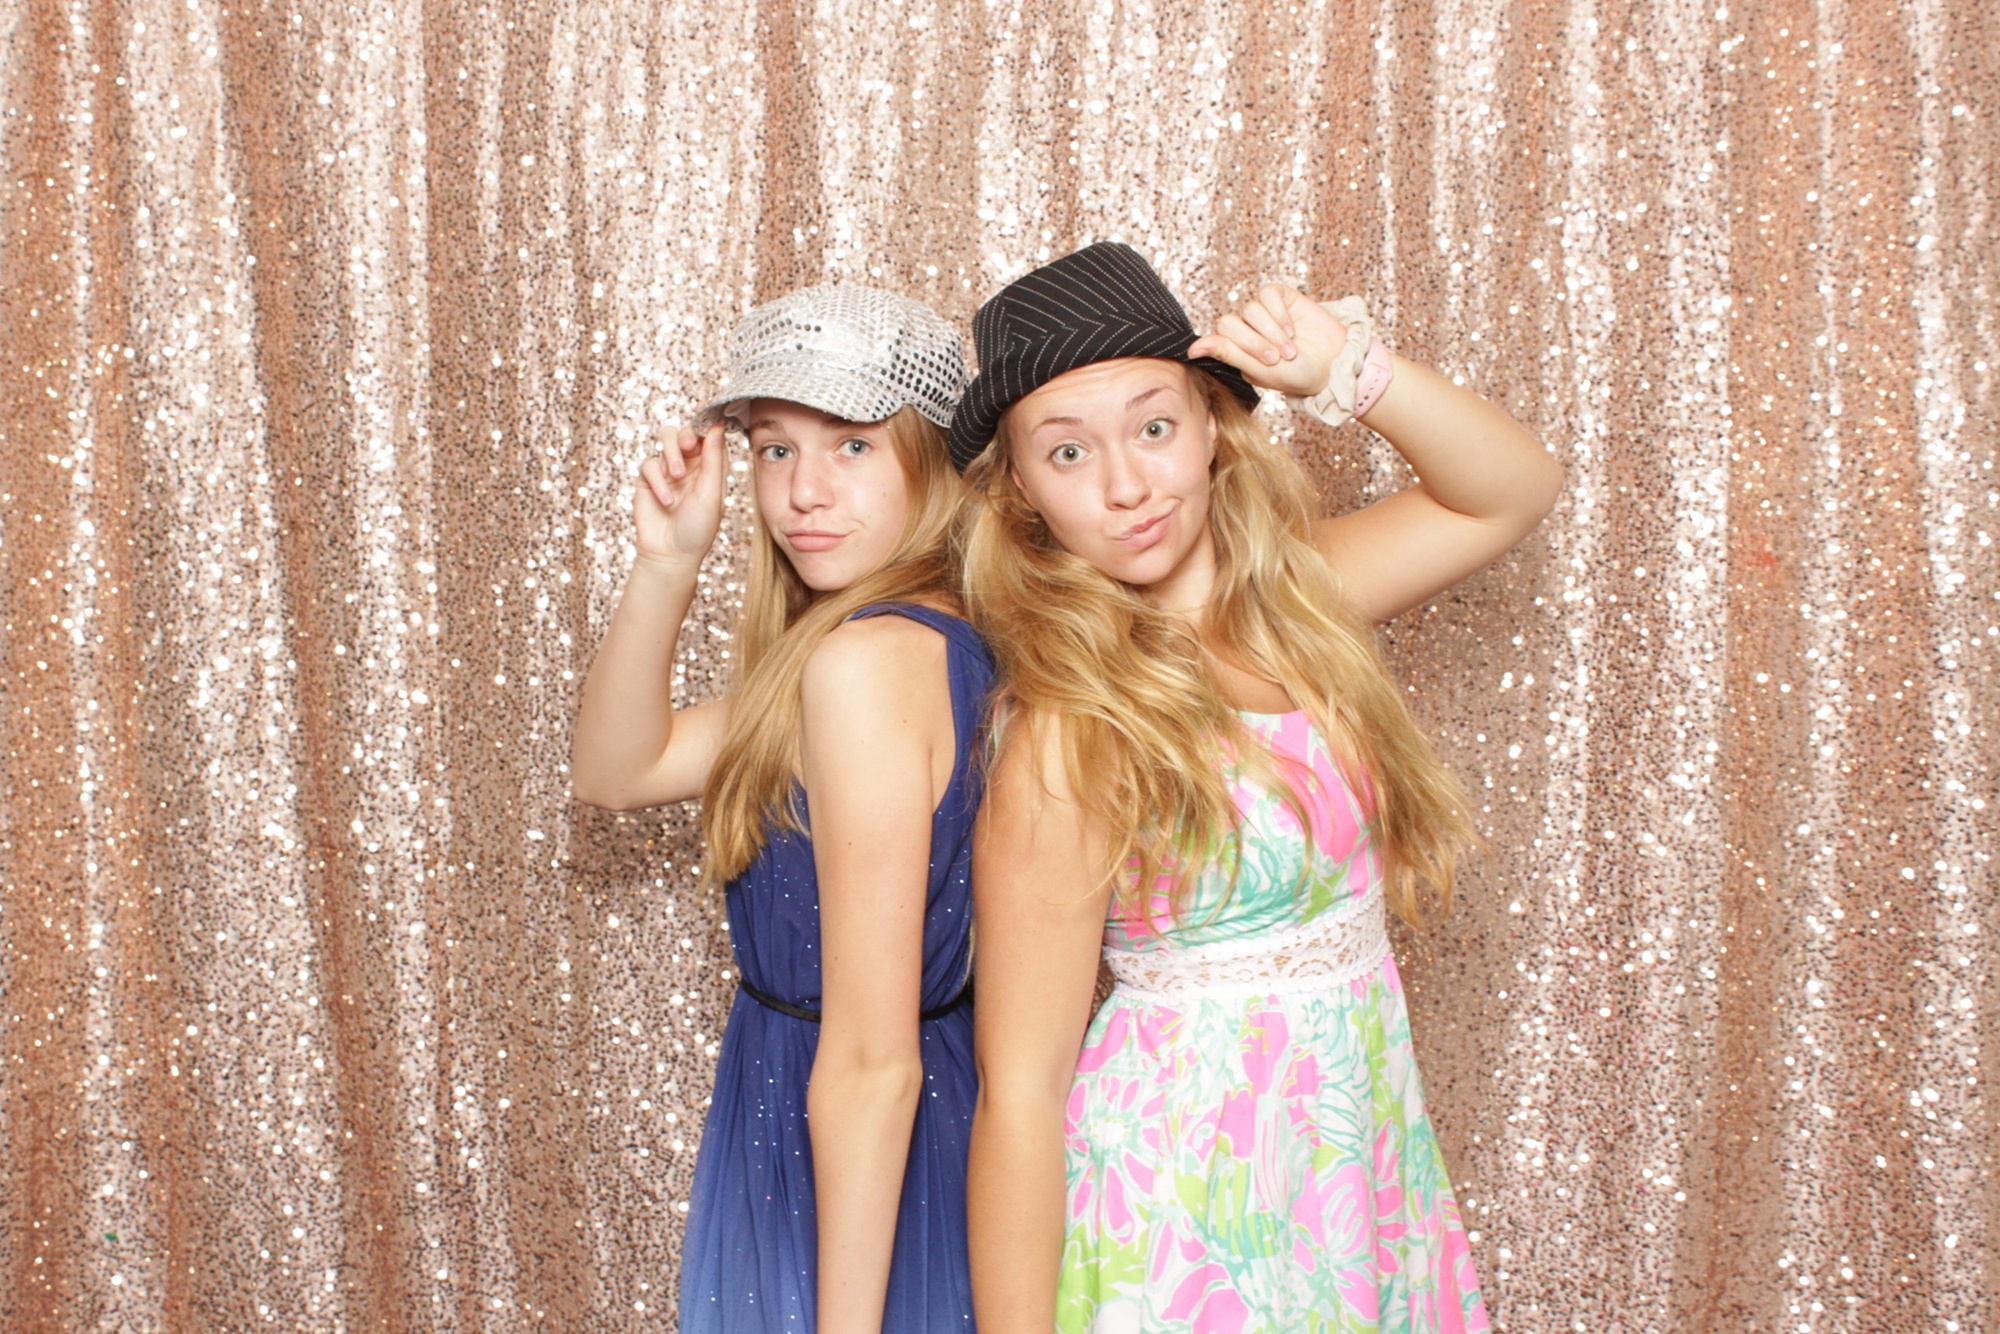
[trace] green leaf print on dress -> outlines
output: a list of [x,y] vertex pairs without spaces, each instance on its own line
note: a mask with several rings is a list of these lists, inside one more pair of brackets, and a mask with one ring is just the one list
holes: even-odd
[[1159,897],[1152,931],[1139,913],[1106,923],[1107,958],[1122,981],[1089,1027],[1069,1100],[1066,1128],[1067,1214],[1057,1328],[1067,1334],[1457,1334],[1489,1330],[1467,1241],[1423,1104],[1399,977],[1381,934],[1381,870],[1359,801],[1303,713],[1245,716],[1245,725],[1281,765],[1298,765],[1301,811],[1231,774],[1244,832],[1235,886],[1218,866],[1197,877],[1179,927]]

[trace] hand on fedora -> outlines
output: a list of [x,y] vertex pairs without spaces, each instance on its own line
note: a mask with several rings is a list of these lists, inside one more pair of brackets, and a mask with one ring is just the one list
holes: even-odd
[[1333,360],[1346,341],[1346,327],[1319,304],[1293,288],[1280,284],[1268,284],[1235,312],[1221,316],[1212,332],[1189,345],[1187,357],[1214,357],[1240,370],[1255,386],[1301,397],[1315,396],[1325,387]]
[[641,564],[698,565],[719,531],[727,463],[722,423],[702,433],[683,427],[675,440],[642,463],[634,501],[635,542]]

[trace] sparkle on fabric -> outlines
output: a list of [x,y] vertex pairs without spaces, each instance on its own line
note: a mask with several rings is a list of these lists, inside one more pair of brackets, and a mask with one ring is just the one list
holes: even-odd
[[[1386,632],[1413,704],[1471,787],[1486,842],[1440,932],[1399,942],[1429,1097],[1495,1318],[1512,1331],[1711,1328],[1909,1334],[1993,1329],[1992,1098],[1996,572],[1996,21],[1992,6],[1513,3],[1084,4],[242,5],[63,0],[13,8],[0,32],[0,644],[0,1324],[23,1328],[654,1330],[671,1307],[687,1189],[732,974],[691,808],[617,817],[574,805],[564,769],[579,682],[630,562],[628,503],[638,460],[715,386],[731,324],[752,302],[817,280],[879,282],[963,321],[1002,282],[1087,240],[1122,238],[1153,259],[1202,322],[1266,277],[1369,296],[1387,342],[1490,394],[1540,431],[1569,468],[1561,507],[1519,552]],[[749,498],[741,466],[670,687],[696,702],[727,683]],[[1386,446],[1272,417],[1341,507],[1405,480]]]

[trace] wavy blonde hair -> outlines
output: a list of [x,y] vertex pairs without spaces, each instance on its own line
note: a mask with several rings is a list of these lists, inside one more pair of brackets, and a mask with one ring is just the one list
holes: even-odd
[[1193,869],[1236,844],[1239,816],[1216,756],[1225,741],[1277,784],[1281,798],[1303,809],[1284,771],[1241,725],[1208,663],[1212,653],[1282,685],[1325,737],[1369,810],[1371,836],[1384,857],[1387,901],[1408,923],[1423,926],[1426,887],[1448,909],[1458,860],[1472,833],[1464,790],[1411,718],[1369,627],[1342,598],[1310,535],[1317,500],[1306,475],[1217,380],[1190,366],[1191,388],[1214,420],[1215,448],[1209,516],[1217,562],[1216,586],[1199,630],[1062,548],[1012,479],[1009,413],[992,442],[966,471],[974,499],[960,535],[965,605],[997,656],[1000,696],[1019,724],[1004,744],[1034,744],[1034,733],[1059,718],[1065,774],[1078,801],[1112,833],[1107,877],[1136,862],[1138,875],[1118,882],[1119,902],[1128,911],[1148,901],[1139,889],[1171,874],[1175,915],[1185,912]]
[[773,825],[799,831],[803,820],[792,796],[801,722],[800,681],[806,660],[823,638],[856,611],[879,601],[915,601],[948,607],[955,606],[956,560],[948,538],[965,490],[949,459],[943,430],[908,406],[887,420],[890,440],[908,486],[909,512],[900,540],[883,565],[844,589],[815,594],[803,583],[759,517],[754,517],[750,577],[735,631],[737,658],[727,730],[703,792],[703,824],[708,846],[704,883],[718,886],[743,873],[761,850]]

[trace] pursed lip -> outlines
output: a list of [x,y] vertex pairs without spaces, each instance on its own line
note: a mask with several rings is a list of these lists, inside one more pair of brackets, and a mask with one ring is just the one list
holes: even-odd
[[786,533],[786,540],[791,546],[800,551],[817,552],[829,549],[843,539],[844,534],[835,533],[822,530],[799,530]]
[[1138,549],[1143,549],[1152,545],[1164,535],[1166,522],[1171,516],[1172,511],[1168,510],[1129,528],[1117,535],[1116,541]]

